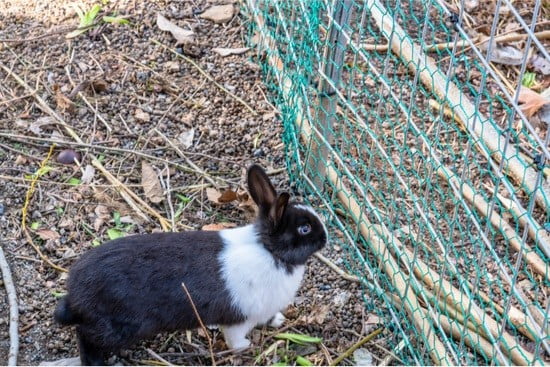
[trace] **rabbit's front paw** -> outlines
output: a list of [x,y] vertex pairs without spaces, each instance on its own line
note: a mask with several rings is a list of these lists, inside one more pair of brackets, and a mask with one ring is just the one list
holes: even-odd
[[281,327],[286,319],[284,315],[280,312],[277,312],[271,319],[269,326],[274,327],[272,328],[277,328]]
[[249,322],[246,321],[240,324],[229,326],[223,327],[223,332],[226,343],[230,349],[246,349],[251,345],[250,341],[246,338],[246,334],[252,329],[253,325]]

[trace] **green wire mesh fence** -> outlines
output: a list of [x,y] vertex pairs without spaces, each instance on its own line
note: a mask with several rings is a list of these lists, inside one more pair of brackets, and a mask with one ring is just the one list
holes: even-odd
[[[365,290],[365,307],[393,326],[393,350],[405,364],[486,364],[511,365],[544,364],[550,355],[548,312],[550,292],[549,171],[545,166],[548,152],[550,112],[543,102],[533,107],[534,99],[545,97],[521,85],[526,76],[545,77],[540,62],[550,63],[543,34],[548,7],[537,0],[514,4],[507,0],[491,1],[489,16],[484,16],[487,37],[473,36],[475,6],[487,6],[474,1],[356,0],[248,0],[246,10],[253,24],[250,39],[265,70],[265,78],[282,116],[290,177],[331,219],[331,240],[346,249],[345,263],[349,271],[360,277]],[[516,29],[515,46],[506,45],[501,26],[512,19]]]

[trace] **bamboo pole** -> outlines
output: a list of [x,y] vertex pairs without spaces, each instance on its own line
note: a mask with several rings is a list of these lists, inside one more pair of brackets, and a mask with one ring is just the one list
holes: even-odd
[[[476,328],[476,332],[481,333],[486,337],[488,336],[484,328],[495,338],[501,337],[506,343],[506,352],[516,365],[529,365],[533,362],[535,358],[533,354],[527,351],[518,344],[511,335],[504,330],[500,330],[498,323],[483,310],[478,306],[465,294],[459,290],[424,263],[424,262],[416,256],[415,263],[411,265],[416,276],[424,282],[434,294],[440,294],[447,304],[459,311],[470,310],[469,318],[465,318],[473,322]],[[389,241],[390,237],[401,249],[407,257],[398,256],[403,261],[414,258],[414,254],[402,244],[399,240],[388,233],[380,226],[375,226]]]
[[507,222],[503,217],[494,210],[489,214],[490,205],[485,201],[481,195],[477,194],[473,188],[469,184],[462,182],[451,172],[445,166],[440,166],[437,170],[438,175],[442,178],[452,183],[458,188],[460,188],[462,194],[469,202],[473,204],[480,213],[486,217],[490,217],[490,221],[494,228],[498,229],[515,250],[522,253],[526,261],[532,268],[536,272],[548,281],[549,266],[541,259],[539,255],[535,252],[525,243],[521,240],[516,232]]

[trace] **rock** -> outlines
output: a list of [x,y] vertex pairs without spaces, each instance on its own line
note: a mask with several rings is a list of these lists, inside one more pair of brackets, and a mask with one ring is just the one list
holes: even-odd
[[218,24],[225,23],[231,20],[235,13],[235,8],[231,3],[226,5],[221,5],[213,6],[208,9],[200,15],[201,18],[213,21],[213,22]]

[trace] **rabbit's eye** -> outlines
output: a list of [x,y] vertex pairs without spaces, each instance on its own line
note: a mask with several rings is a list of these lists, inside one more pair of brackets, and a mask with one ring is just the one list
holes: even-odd
[[297,229],[299,234],[302,235],[306,235],[310,233],[311,231],[311,225],[309,224],[305,224],[303,225],[299,225]]

